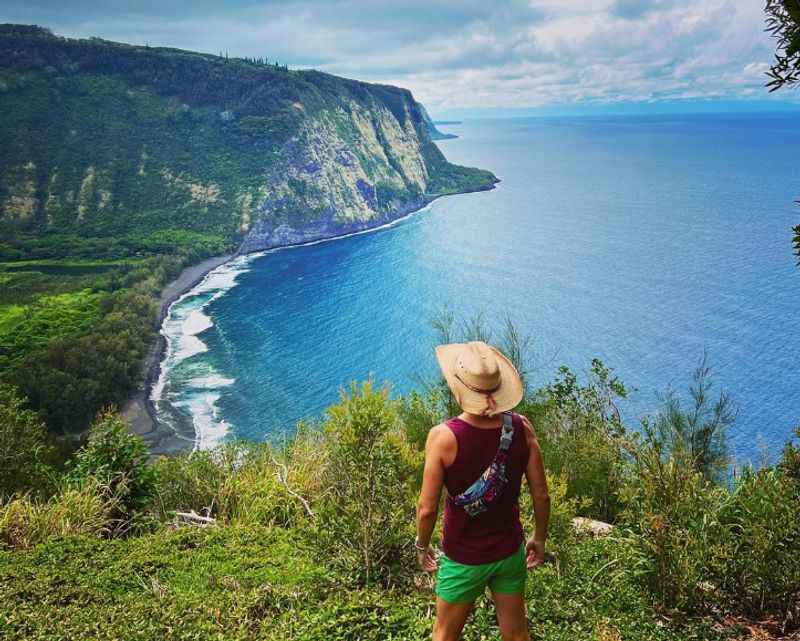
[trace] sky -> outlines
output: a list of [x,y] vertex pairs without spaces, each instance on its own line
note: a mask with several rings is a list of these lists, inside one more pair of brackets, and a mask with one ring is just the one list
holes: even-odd
[[774,55],[774,42],[764,30],[763,0],[407,0],[399,3],[380,0],[275,0],[270,2],[190,0],[0,0],[0,22],[39,24],[68,37],[97,36],[111,40],[241,56],[267,57],[295,68],[314,67],[337,75],[407,87],[438,118],[530,114],[761,110],[775,108],[800,108],[800,93],[789,89],[770,96],[764,86],[765,74]]

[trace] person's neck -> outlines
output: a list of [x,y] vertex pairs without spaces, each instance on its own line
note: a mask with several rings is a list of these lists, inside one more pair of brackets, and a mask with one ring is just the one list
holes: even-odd
[[491,417],[473,414],[466,412],[462,412],[459,416],[460,419],[476,428],[489,429],[500,427],[502,424],[502,417],[498,415]]

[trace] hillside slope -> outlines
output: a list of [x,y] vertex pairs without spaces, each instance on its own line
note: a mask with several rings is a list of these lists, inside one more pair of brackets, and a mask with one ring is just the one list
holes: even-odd
[[62,39],[38,26],[0,25],[0,384],[10,383],[57,433],[81,432],[105,405],[123,405],[140,383],[143,359],[153,345],[158,316],[156,300],[182,269],[212,257],[331,237],[380,225],[420,207],[439,195],[491,188],[497,179],[489,172],[450,164],[431,140],[421,109],[407,90],[344,79],[314,71],[296,71],[262,60],[244,60],[164,48],[138,47],[95,39]]
[[21,233],[60,232],[92,237],[170,228],[209,232],[243,242],[246,251],[333,235],[377,225],[417,208],[437,195],[490,188],[496,180],[490,172],[450,165],[432,142],[421,109],[408,90],[344,79],[313,71],[296,71],[258,60],[242,60],[171,49],[130,46],[96,39],[80,40],[62,38],[36,26],[4,25],[0,27],[0,180],[0,228],[6,237]]

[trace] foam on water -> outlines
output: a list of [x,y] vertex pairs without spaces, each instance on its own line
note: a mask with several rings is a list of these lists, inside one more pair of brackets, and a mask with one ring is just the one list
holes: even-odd
[[151,391],[150,398],[156,409],[159,421],[176,428],[181,420],[190,420],[194,428],[194,449],[209,449],[219,443],[229,431],[229,424],[220,418],[216,404],[220,397],[220,390],[233,384],[236,380],[220,375],[210,362],[198,362],[197,358],[209,350],[200,336],[215,325],[207,312],[208,306],[235,286],[237,277],[249,268],[250,262],[261,254],[252,254],[237,258],[214,269],[196,286],[171,304],[161,329],[166,345],[158,379]]
[[[209,350],[199,335],[215,326],[214,321],[206,312],[210,304],[222,297],[236,285],[238,276],[249,269],[252,261],[268,253],[277,252],[287,248],[280,247],[239,257],[214,269],[197,285],[170,305],[161,330],[166,342],[166,349],[160,368],[159,378],[152,388],[150,398],[154,405],[160,422],[179,429],[177,424],[190,421],[194,429],[194,450],[211,449],[223,441],[230,429],[230,424],[220,417],[218,402],[221,397],[221,390],[234,384],[236,379],[221,376],[210,362],[196,363],[197,358]],[[369,233],[395,226],[413,215],[428,210],[430,203],[420,209],[380,226],[334,237],[301,243],[293,247],[306,247]]]

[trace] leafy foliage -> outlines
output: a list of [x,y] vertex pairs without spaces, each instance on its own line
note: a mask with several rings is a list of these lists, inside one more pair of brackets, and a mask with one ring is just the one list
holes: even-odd
[[728,428],[735,422],[737,411],[729,394],[722,390],[714,402],[709,396],[713,386],[713,378],[706,353],[693,374],[693,381],[689,388],[692,403],[688,410],[684,410],[680,400],[671,389],[666,395],[664,410],[654,419],[654,430],[668,452],[683,452],[693,467],[709,480],[720,480],[724,478],[729,460],[725,438]]
[[388,399],[388,389],[376,390],[368,381],[359,388],[353,383],[348,394],[342,394],[341,403],[328,409],[324,430],[330,441],[330,464],[327,477],[330,495],[320,515],[319,535],[330,542],[333,555],[360,582],[366,585],[376,582],[390,583],[397,573],[412,566],[412,551],[408,543],[412,535],[414,495],[414,454],[406,443],[404,433],[399,429],[396,405]]
[[546,468],[557,474],[563,474],[567,480],[568,496],[587,498],[587,505],[581,510],[585,514],[609,521],[615,518],[620,508],[618,498],[624,464],[623,451],[625,431],[617,404],[628,393],[621,381],[599,361],[594,359],[587,382],[580,385],[575,374],[565,367],[560,368],[557,379],[541,391],[523,411],[538,417],[536,428],[543,449]]
[[777,615],[784,629],[789,622],[800,623],[800,503],[790,497],[797,497],[797,488],[792,488],[792,481],[780,469],[767,469],[756,472],[746,467],[743,475],[737,482],[733,494],[720,510],[720,520],[726,528],[726,535],[716,549],[713,580],[730,607],[743,611],[750,616],[763,617],[773,614]]
[[109,309],[89,334],[75,338],[53,340],[44,351],[28,357],[14,373],[13,379],[35,408],[40,409],[47,423],[51,428],[64,432],[85,428],[100,409],[110,403],[121,405],[126,399],[138,380],[142,360],[154,331],[153,325],[154,305],[151,297],[128,290],[120,292],[109,298]]
[[623,492],[623,502],[627,506],[622,516],[623,531],[632,555],[629,559],[633,571],[641,577],[663,607],[678,613],[698,613],[709,604],[709,596],[704,588],[704,580],[708,578],[715,545],[723,534],[717,514],[726,496],[724,488],[712,484],[698,472],[684,451],[667,452],[662,441],[646,426],[644,443],[632,447],[633,468]]
[[771,91],[775,91],[785,86],[794,84],[800,80],[800,4],[795,0],[767,0],[765,9],[767,29],[777,41],[777,50],[775,56],[775,61],[768,74],[771,79],[767,84]]
[[96,482],[106,496],[114,501],[116,515],[121,529],[126,529],[137,519],[141,517],[145,508],[149,505],[156,490],[157,477],[155,469],[148,464],[149,453],[141,438],[129,432],[125,423],[119,415],[111,411],[104,411],[90,428],[87,444],[79,450],[71,464],[66,480],[72,487],[80,487],[91,481]]
[[276,448],[269,444],[257,444],[246,442],[227,443],[212,451],[201,451],[170,457],[161,457],[156,464],[159,480],[154,506],[157,517],[167,520],[175,510],[191,510],[213,517],[226,524],[267,524],[285,527],[304,527],[309,525],[309,515],[302,502],[307,499],[313,508],[325,493],[324,479],[328,456],[327,448],[316,432],[310,432],[300,427],[297,434],[284,448]]
[[13,388],[0,383],[0,499],[16,493],[34,492],[47,495],[52,487],[56,471],[53,467],[53,462],[55,451],[45,427],[35,412],[25,408],[24,403]]
[[44,502],[32,500],[29,496],[13,497],[4,504],[0,503],[0,549],[24,550],[50,540],[74,535],[104,536],[116,531],[114,517],[117,507],[117,499],[93,477],[80,484],[65,488]]

